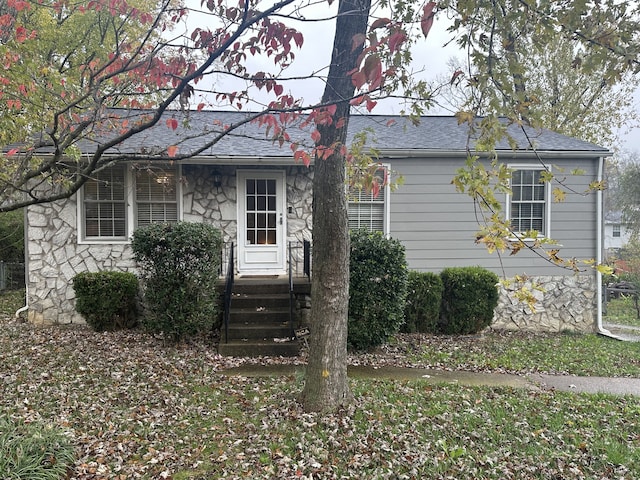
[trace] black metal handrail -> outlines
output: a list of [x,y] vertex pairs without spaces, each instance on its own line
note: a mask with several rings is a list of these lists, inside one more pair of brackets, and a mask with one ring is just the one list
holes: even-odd
[[290,303],[289,322],[290,338],[293,338],[295,336],[294,329],[295,303],[294,283],[293,278],[293,263],[292,242],[289,242],[288,249],[289,260],[288,265],[288,273],[289,287]]
[[311,242],[308,240],[303,240],[303,273],[310,281],[311,277]]
[[225,282],[224,305],[224,313],[223,313],[225,333],[225,343],[228,343],[228,329],[233,286],[234,282],[234,245],[233,241],[230,245],[229,254]]

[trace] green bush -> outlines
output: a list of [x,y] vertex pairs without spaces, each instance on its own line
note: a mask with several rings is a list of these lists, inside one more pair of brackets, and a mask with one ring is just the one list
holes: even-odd
[[96,331],[114,330],[122,328],[133,328],[137,322],[136,316],[137,312],[136,301],[138,290],[138,281],[136,276],[132,273],[112,271],[103,271],[101,272],[83,272],[76,275],[73,279],[73,286],[76,296],[76,311],[83,315],[89,325]]
[[24,262],[24,216],[23,209],[19,209],[14,211],[0,213],[0,261],[11,262]]
[[442,299],[440,329],[442,333],[451,334],[464,334],[477,333],[491,324],[495,308],[498,302],[499,295],[497,285],[499,280],[497,275],[481,267],[455,267],[444,269],[441,274],[444,290]]
[[403,321],[403,314],[407,283],[407,268],[404,248],[398,241],[386,238],[378,232],[359,230],[351,233],[350,272],[350,292],[348,330],[348,343],[351,348],[362,350],[377,346],[385,342],[389,336],[397,333]]
[[408,280],[407,295],[404,312],[405,322],[402,327],[402,331],[406,333],[413,333],[417,332],[426,333],[437,333],[440,315],[440,311],[443,289],[443,284],[439,275],[431,272],[424,272],[410,271],[408,275]]
[[216,286],[221,258],[222,238],[220,231],[210,225],[198,223],[180,222],[175,224],[152,224],[134,231],[132,245],[135,258],[140,268],[145,302],[148,310],[141,320],[144,327],[153,332],[163,332],[176,341],[203,331],[209,331],[218,325],[219,310]]
[[69,470],[73,465],[74,459],[74,448],[69,438],[61,430],[38,423],[26,423],[14,420],[9,417],[0,417],[0,478],[5,479],[28,480],[38,479],[43,480],[57,480],[68,477]]

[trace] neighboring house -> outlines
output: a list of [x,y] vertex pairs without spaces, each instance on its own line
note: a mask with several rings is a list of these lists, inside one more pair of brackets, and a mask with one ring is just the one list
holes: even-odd
[[632,235],[632,231],[623,220],[622,212],[618,211],[608,211],[604,218],[604,246],[607,256],[614,255],[625,245],[630,241]]
[[[294,163],[290,148],[275,145],[254,122],[241,127],[208,150],[189,159],[162,166],[127,163],[99,172],[71,199],[27,208],[28,294],[29,319],[33,322],[79,322],[83,320],[74,310],[73,276],[79,272],[108,269],[135,270],[129,238],[136,228],[151,222],[178,221],[208,222],[222,229],[225,242],[237,245],[235,272],[240,275],[281,274],[288,270],[288,243],[311,239],[312,177],[314,168]],[[456,192],[451,182],[456,170],[464,166],[467,157],[468,125],[459,125],[454,117],[423,117],[418,127],[399,116],[352,116],[349,126],[350,135],[368,129],[374,131],[381,164],[402,175],[405,182],[395,191],[386,188],[376,197],[363,193],[349,204],[349,226],[379,230],[403,243],[410,269],[437,272],[446,267],[480,265],[504,276],[527,275],[544,286],[534,313],[503,290],[494,325],[501,328],[547,330],[594,330],[599,324],[599,284],[595,271],[587,267],[578,275],[553,265],[526,249],[514,256],[491,254],[474,242],[478,216],[471,197]],[[520,128],[509,128],[519,147],[514,151],[505,141],[498,146],[499,160],[513,168],[512,195],[503,195],[504,212],[519,231],[536,230],[560,243],[562,257],[599,260],[602,250],[601,193],[581,195],[602,173],[603,158],[611,154],[606,149],[552,132],[526,129],[537,150],[533,152]],[[179,152],[193,151],[203,141],[212,125],[234,124],[244,113],[200,111],[188,113],[188,129],[183,126],[185,113],[167,112],[180,121],[173,132],[162,119],[156,127],[138,135],[112,150],[112,154],[152,153],[179,144]],[[552,190],[558,183],[540,183],[540,174],[546,168],[558,174],[572,191],[562,203],[553,203]],[[81,148],[88,152],[96,146],[87,141]],[[576,168],[584,173],[569,175]]]

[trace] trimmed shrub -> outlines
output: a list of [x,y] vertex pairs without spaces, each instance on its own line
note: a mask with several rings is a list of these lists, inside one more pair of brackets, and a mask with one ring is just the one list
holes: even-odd
[[199,223],[180,222],[173,224],[152,224],[134,231],[132,246],[135,258],[140,268],[145,304],[148,309],[141,321],[145,328],[153,332],[163,332],[176,341],[192,335],[219,327],[219,318],[218,295],[216,287],[221,258],[222,238],[220,231],[211,225]]
[[442,299],[443,287],[442,280],[438,274],[430,272],[424,272],[410,271],[408,275],[408,281],[407,294],[404,312],[405,322],[402,326],[401,330],[406,333],[437,333],[440,314],[440,308]]
[[137,315],[136,302],[138,287],[138,279],[133,273],[112,271],[103,271],[101,272],[83,272],[76,275],[72,281],[76,296],[76,311],[81,314],[92,328],[97,331],[114,330],[124,328],[131,328],[137,325]]
[[440,273],[444,288],[441,311],[440,329],[442,333],[451,334],[466,334],[477,333],[491,324],[499,295],[497,286],[499,279],[497,275],[481,267],[454,267],[445,269]]
[[38,422],[28,423],[6,416],[0,418],[0,478],[5,479],[28,480],[58,480],[64,478],[69,478],[69,472],[75,460],[75,450],[69,437],[61,430]]
[[352,349],[363,350],[377,346],[385,342],[389,336],[397,333],[402,323],[408,273],[404,247],[396,240],[385,238],[381,233],[359,230],[351,232],[350,275],[350,292],[348,330],[348,344]]

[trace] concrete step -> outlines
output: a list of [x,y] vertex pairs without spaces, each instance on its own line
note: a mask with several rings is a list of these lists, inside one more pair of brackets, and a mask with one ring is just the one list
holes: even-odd
[[235,279],[233,289],[234,293],[243,294],[269,294],[273,293],[288,294],[289,290],[289,286],[288,279],[276,279],[270,280],[266,279]]
[[[248,324],[234,323],[229,325],[228,330],[228,340],[237,339],[248,339],[267,340],[280,339],[290,337],[291,333],[289,322],[288,321],[275,324],[266,324],[256,323]],[[222,333],[224,338],[225,331],[223,326]]]
[[299,355],[300,349],[300,343],[296,340],[284,342],[241,340],[230,340],[226,342],[221,341],[218,347],[218,353],[224,356],[245,357],[270,356],[282,356],[289,357]]
[[262,323],[269,324],[285,322],[289,322],[290,310],[288,304],[286,307],[272,308],[265,308],[261,307],[255,308],[231,308],[230,312],[229,323],[234,324],[238,323],[243,324],[247,324]]
[[231,300],[231,309],[263,309],[284,308],[288,308],[290,302],[290,298],[289,294],[236,294],[234,293]]

